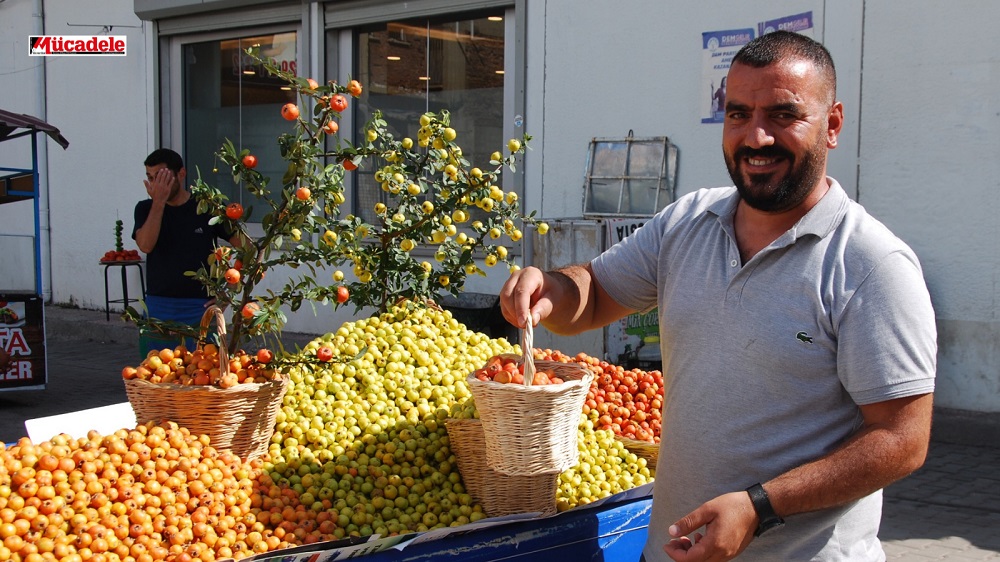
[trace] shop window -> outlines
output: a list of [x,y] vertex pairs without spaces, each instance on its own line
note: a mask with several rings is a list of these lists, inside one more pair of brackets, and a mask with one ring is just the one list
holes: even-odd
[[249,221],[259,221],[270,209],[266,202],[253,200],[254,196],[233,182],[231,172],[216,161],[214,154],[228,137],[238,149],[248,149],[259,158],[259,171],[270,178],[269,188],[272,200],[279,201],[281,196],[280,180],[286,168],[275,139],[288,128],[278,109],[285,103],[295,101],[295,95],[282,80],[269,75],[245,53],[249,47],[259,47],[261,54],[274,60],[277,65],[291,72],[297,72],[297,32],[286,32],[185,44],[183,48],[184,134],[185,163],[191,182],[200,175],[205,182],[218,188],[233,201],[238,201],[252,210]]
[[[409,137],[416,140],[419,116],[428,111],[449,110],[464,156],[475,165],[487,167],[490,154],[505,144],[503,128],[504,114],[505,23],[503,10],[460,17],[392,21],[360,28],[355,31],[356,76],[366,87],[357,107],[357,124],[354,133],[356,143],[364,132],[360,127],[376,108],[382,111],[391,132],[397,138]],[[369,221],[375,222],[373,206],[386,196],[374,180],[374,171],[386,163],[375,161],[360,169],[354,189],[354,212]]]

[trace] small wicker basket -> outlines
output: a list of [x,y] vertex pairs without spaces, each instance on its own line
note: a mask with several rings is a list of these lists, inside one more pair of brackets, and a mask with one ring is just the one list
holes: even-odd
[[[208,385],[185,385],[170,383],[153,383],[139,379],[124,380],[127,397],[139,423],[172,421],[196,434],[205,434],[210,437],[212,446],[218,449],[229,449],[246,461],[266,454],[275,426],[276,416],[290,380],[285,376],[263,383],[242,383],[226,389]],[[220,339],[220,365],[228,365],[228,358],[225,352],[225,322],[219,307],[210,307],[203,316],[201,330],[203,339],[211,319],[215,318]]]
[[499,473],[488,466],[482,452],[485,446],[485,438],[481,421],[477,419],[449,419],[446,424],[452,452],[457,457],[458,469],[467,490],[474,500],[482,506],[488,517],[496,517],[513,514],[538,512],[543,516],[556,513],[556,492],[560,473],[554,472],[525,476],[513,476]]
[[[583,404],[593,378],[592,372],[580,364],[551,361],[534,361],[532,354],[532,329],[530,319],[522,333],[522,356],[516,359],[524,365],[524,385],[481,381],[471,372],[467,379],[481,418],[485,437],[486,463],[495,470],[506,475],[533,475],[543,473],[561,472],[575,465],[578,459],[577,436]],[[536,368],[551,372],[565,381],[559,384],[531,386],[531,381]]]
[[637,456],[646,460],[646,464],[650,471],[654,471],[656,466],[660,445],[659,443],[655,443],[633,439],[616,435],[615,439],[622,443],[625,448]]

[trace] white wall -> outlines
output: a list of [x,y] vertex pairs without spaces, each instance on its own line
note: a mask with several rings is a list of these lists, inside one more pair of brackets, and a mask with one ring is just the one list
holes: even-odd
[[[103,270],[97,262],[106,250],[113,249],[115,220],[121,218],[125,226],[123,237],[126,248],[137,248],[131,238],[132,214],[135,203],[147,195],[141,181],[146,177],[142,161],[148,153],[147,137],[157,118],[147,110],[147,97],[151,84],[147,84],[145,37],[140,21],[132,12],[132,0],[47,0],[45,4],[45,34],[100,35],[103,25],[112,25],[111,34],[127,36],[127,57],[46,57],[48,121],[59,128],[70,143],[68,150],[52,149],[49,153],[50,220],[51,224],[53,296],[55,302],[75,301],[82,307],[104,309]],[[138,294],[138,278],[136,274],[130,294]],[[112,299],[121,291],[120,281],[112,289]]]
[[[51,284],[42,289],[56,302],[73,302],[87,308],[104,309],[103,267],[97,264],[104,252],[114,248],[114,221],[120,217],[126,224],[125,247],[135,247],[130,238],[132,210],[139,197],[144,197],[142,161],[147,153],[147,136],[155,118],[147,112],[147,97],[145,40],[139,19],[132,12],[132,0],[47,0],[43,2],[5,2],[0,5],[0,30],[5,39],[0,56],[0,108],[34,115],[59,128],[70,144],[66,151],[43,135],[38,135],[39,144],[45,143],[47,162],[41,161],[42,205],[40,221],[43,229],[48,225],[51,242]],[[44,35],[101,35],[103,25],[113,26],[110,34],[127,36],[127,57],[28,57],[28,36],[39,32],[32,26],[44,13]],[[30,221],[33,210],[26,204],[0,206],[0,224],[13,214],[17,222]],[[131,295],[139,293],[138,275],[133,275]],[[44,69],[45,92],[36,69]],[[119,297],[120,281],[112,289],[112,298]],[[18,139],[3,144],[22,144]]]
[[757,26],[757,22],[809,11],[813,12],[816,39],[827,42],[840,73],[839,96],[846,101],[848,118],[830,170],[852,194],[856,175],[856,154],[859,84],[861,0],[837,2],[835,16],[827,17],[823,0],[782,0],[763,2],[704,1],[696,5],[646,0],[615,3],[612,15],[606,3],[591,0],[570,2],[554,0],[528,4],[529,36],[528,108],[524,130],[537,136],[534,152],[530,154],[529,184],[544,186],[533,202],[546,217],[581,217],[587,146],[592,137],[624,136],[632,129],[636,136],[668,136],[680,148],[678,195],[704,187],[731,184],[721,153],[721,124],[701,124],[699,110],[704,93],[701,82],[702,62],[702,32]]
[[860,173],[860,202],[914,248],[921,260],[937,314],[939,333],[939,363],[936,402],[941,406],[980,411],[1000,412],[1000,321],[998,317],[1000,297],[1000,120],[1000,41],[994,25],[1000,12],[995,2],[967,0],[948,2],[899,0],[894,2],[867,2],[864,32],[864,122],[861,130]]

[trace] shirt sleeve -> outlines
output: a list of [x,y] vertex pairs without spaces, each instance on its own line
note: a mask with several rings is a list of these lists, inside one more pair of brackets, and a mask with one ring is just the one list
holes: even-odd
[[931,301],[917,258],[908,251],[895,251],[878,263],[850,297],[838,324],[838,370],[844,386],[857,404],[862,405],[933,392],[935,384],[937,346],[935,316]]
[[620,304],[630,309],[642,312],[647,312],[657,307],[659,254],[665,214],[656,215],[627,237],[592,260],[591,265],[596,279],[609,295]]
[[151,205],[148,200],[144,200],[137,203],[134,209],[134,226],[132,232],[132,239],[135,241],[137,230],[141,228],[147,220]]

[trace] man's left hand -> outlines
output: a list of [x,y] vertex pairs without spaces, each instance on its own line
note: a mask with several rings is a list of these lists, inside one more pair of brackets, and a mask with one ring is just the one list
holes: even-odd
[[[723,561],[732,559],[742,552],[751,541],[757,524],[757,516],[747,493],[742,491],[725,494],[707,502],[672,525],[668,531],[674,538],[664,546],[664,550],[671,559],[678,562],[709,561]],[[694,531],[702,527],[706,528],[703,533]]]

